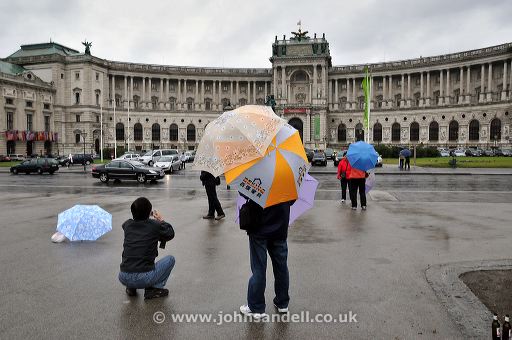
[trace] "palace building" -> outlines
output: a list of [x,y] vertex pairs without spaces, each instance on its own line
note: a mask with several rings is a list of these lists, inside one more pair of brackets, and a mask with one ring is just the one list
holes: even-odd
[[277,113],[300,131],[305,147],[340,148],[364,138],[363,116],[364,100],[362,89],[363,69],[367,65],[371,73],[371,109],[369,142],[397,145],[413,145],[418,144],[452,147],[481,146],[511,146],[510,133],[512,106],[512,43],[443,55],[369,64],[333,66],[328,43],[324,35],[311,37],[300,30],[291,37],[274,38],[269,68],[221,68],[157,65],[106,60],[92,55],[88,42],[84,53],[53,42],[27,45],[0,61],[0,154],[62,154],[82,152],[85,140],[86,152],[100,153],[100,131],[103,131],[103,147],[136,150],[164,148],[195,149],[207,124],[221,114],[226,107],[237,107],[248,104],[264,104],[267,95],[275,95]]

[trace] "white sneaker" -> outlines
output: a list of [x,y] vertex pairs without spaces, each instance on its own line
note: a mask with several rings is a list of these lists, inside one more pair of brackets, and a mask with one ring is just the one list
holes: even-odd
[[345,199],[341,199],[341,203],[345,203]]
[[276,305],[274,303],[274,306],[277,310],[280,314],[281,313],[285,314],[289,312],[289,308],[288,307],[284,308],[280,308]]
[[355,207],[350,208],[353,210],[357,210],[357,208]]
[[261,319],[268,317],[269,316],[265,313],[253,313],[248,306],[249,305],[244,305],[240,306],[240,312],[244,315],[253,317],[253,318],[258,320]]
[[362,206],[362,208],[361,206],[362,210],[366,210],[366,206]]

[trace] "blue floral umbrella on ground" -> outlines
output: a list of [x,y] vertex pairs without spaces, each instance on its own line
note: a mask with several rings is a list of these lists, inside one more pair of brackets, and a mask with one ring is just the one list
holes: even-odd
[[58,219],[57,230],[66,236],[71,241],[87,240],[92,241],[96,240],[103,235],[112,230],[112,215],[98,206],[96,205],[76,205],[71,208],[59,214]]

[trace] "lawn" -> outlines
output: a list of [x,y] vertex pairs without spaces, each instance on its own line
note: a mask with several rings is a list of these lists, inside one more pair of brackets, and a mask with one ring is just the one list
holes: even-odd
[[[462,168],[512,168],[512,157],[456,157],[457,163],[457,167]],[[450,166],[448,162],[453,158],[451,157],[435,157],[431,158],[416,158],[416,165],[422,167],[449,168]],[[398,159],[392,159],[388,158],[383,160],[384,164],[398,165]],[[411,157],[411,165],[414,165],[414,161]]]
[[0,167],[9,167],[9,168],[14,165],[16,165],[22,162],[18,161],[12,161],[10,162],[0,162]]

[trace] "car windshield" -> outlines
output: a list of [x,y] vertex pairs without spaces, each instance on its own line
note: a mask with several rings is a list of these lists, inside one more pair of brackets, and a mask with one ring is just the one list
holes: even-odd
[[152,156],[153,152],[154,151],[149,151],[142,156]]
[[170,162],[172,161],[172,157],[168,156],[164,156],[162,157],[157,161],[160,162]]
[[146,165],[138,161],[132,160],[128,161],[131,162],[129,163],[135,166],[144,166]]
[[314,154],[314,157],[322,157],[325,155],[322,153],[318,152]]

